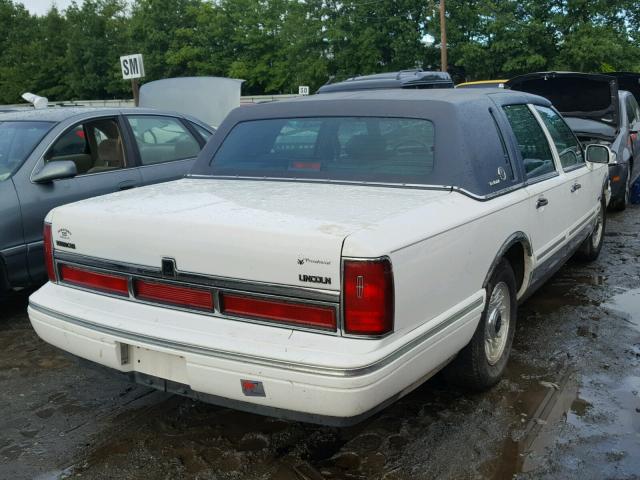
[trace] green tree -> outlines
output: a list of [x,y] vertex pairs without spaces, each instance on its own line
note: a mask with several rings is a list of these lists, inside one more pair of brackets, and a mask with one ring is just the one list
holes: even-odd
[[119,64],[119,56],[130,53],[129,48],[126,11],[127,5],[125,0],[85,0],[81,6],[74,2],[66,11],[66,17],[68,24],[68,36],[65,60],[67,74],[66,82],[69,87],[69,95],[73,98],[90,99],[110,98],[127,95],[130,87],[122,80]]
[[0,103],[12,103],[20,101],[20,95],[27,91],[34,91],[38,90],[38,83],[31,77],[37,60],[32,53],[31,48],[33,40],[37,35],[37,22],[21,4],[15,4],[9,0],[0,0],[0,55]]
[[47,97],[51,100],[65,100],[69,98],[70,90],[67,83],[66,66],[66,58],[68,31],[66,18],[54,6],[45,16],[36,19],[37,34],[33,40],[28,50],[33,58],[33,66],[32,79],[35,86],[34,93]]
[[208,8],[199,0],[140,0],[133,4],[129,25],[131,48],[136,51],[131,53],[142,53],[144,57],[146,80],[153,80],[169,77],[195,75],[199,73],[194,61],[198,47],[192,43],[198,18],[198,10]]

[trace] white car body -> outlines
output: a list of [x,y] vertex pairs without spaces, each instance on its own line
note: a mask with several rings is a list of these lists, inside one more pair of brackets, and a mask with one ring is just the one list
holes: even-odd
[[[353,423],[412,390],[448,363],[472,338],[486,304],[486,281],[497,260],[516,243],[524,252],[518,298],[522,299],[561,265],[591,231],[607,179],[607,165],[589,164],[566,173],[546,128],[558,175],[484,200],[455,189],[440,190],[322,182],[288,182],[259,179],[188,178],[175,182],[118,193],[56,208],[49,214],[57,267],[63,263],[137,277],[163,278],[159,268],[165,258],[175,259],[176,278],[184,284],[206,285],[214,292],[250,292],[266,296],[295,298],[337,309],[338,327],[332,332],[228,317],[216,306],[206,313],[140,301],[133,294],[123,298],[60,282],[49,282],[30,298],[29,317],[40,338],[77,356],[147,381],[161,389],[187,394],[212,402],[273,415],[334,424]],[[348,335],[342,324],[342,262],[350,258],[368,259],[389,258],[393,269],[394,316],[392,332],[378,337]],[[264,395],[251,395],[242,387],[244,381],[260,382]],[[321,283],[302,281],[305,274],[317,278]],[[536,208],[542,195],[549,205]]]

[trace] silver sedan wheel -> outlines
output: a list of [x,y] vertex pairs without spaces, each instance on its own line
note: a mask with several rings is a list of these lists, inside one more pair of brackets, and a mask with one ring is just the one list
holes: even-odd
[[509,288],[505,282],[501,282],[494,286],[489,302],[486,319],[485,334],[485,352],[489,365],[495,365],[500,359],[504,353],[508,338],[511,315],[511,301]]
[[597,248],[601,240],[603,233],[603,225],[604,221],[603,219],[604,215],[604,211],[601,205],[600,205],[597,212],[596,219],[596,223],[593,230],[591,237],[592,246],[594,249]]

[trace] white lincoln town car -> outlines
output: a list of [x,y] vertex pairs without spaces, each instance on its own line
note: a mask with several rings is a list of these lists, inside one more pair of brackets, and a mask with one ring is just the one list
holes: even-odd
[[473,389],[485,389],[498,382],[510,355],[518,304],[574,254],[593,261],[601,250],[609,192],[607,164],[612,153],[602,144],[583,147],[548,100],[519,91],[449,90],[389,90],[333,93],[233,110],[203,150],[190,175],[179,181],[121,192],[54,208],[44,221],[46,264],[50,281],[30,297],[29,317],[41,339],[77,356],[121,372],[131,380],[212,403],[268,415],[334,425],[354,424],[411,391],[443,367],[449,379]]

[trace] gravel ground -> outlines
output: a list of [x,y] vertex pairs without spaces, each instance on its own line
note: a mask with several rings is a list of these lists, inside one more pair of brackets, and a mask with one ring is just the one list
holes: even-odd
[[438,376],[364,423],[345,430],[272,419],[212,406],[128,384],[82,365],[39,340],[31,329],[26,315],[27,293],[18,293],[0,307],[0,478],[177,479],[388,479],[476,478],[561,479],[640,479],[640,206],[631,206],[625,213],[609,214],[605,245],[598,261],[589,265],[571,262],[519,309],[518,324],[512,357],[504,380],[488,393],[472,394],[451,388]]

